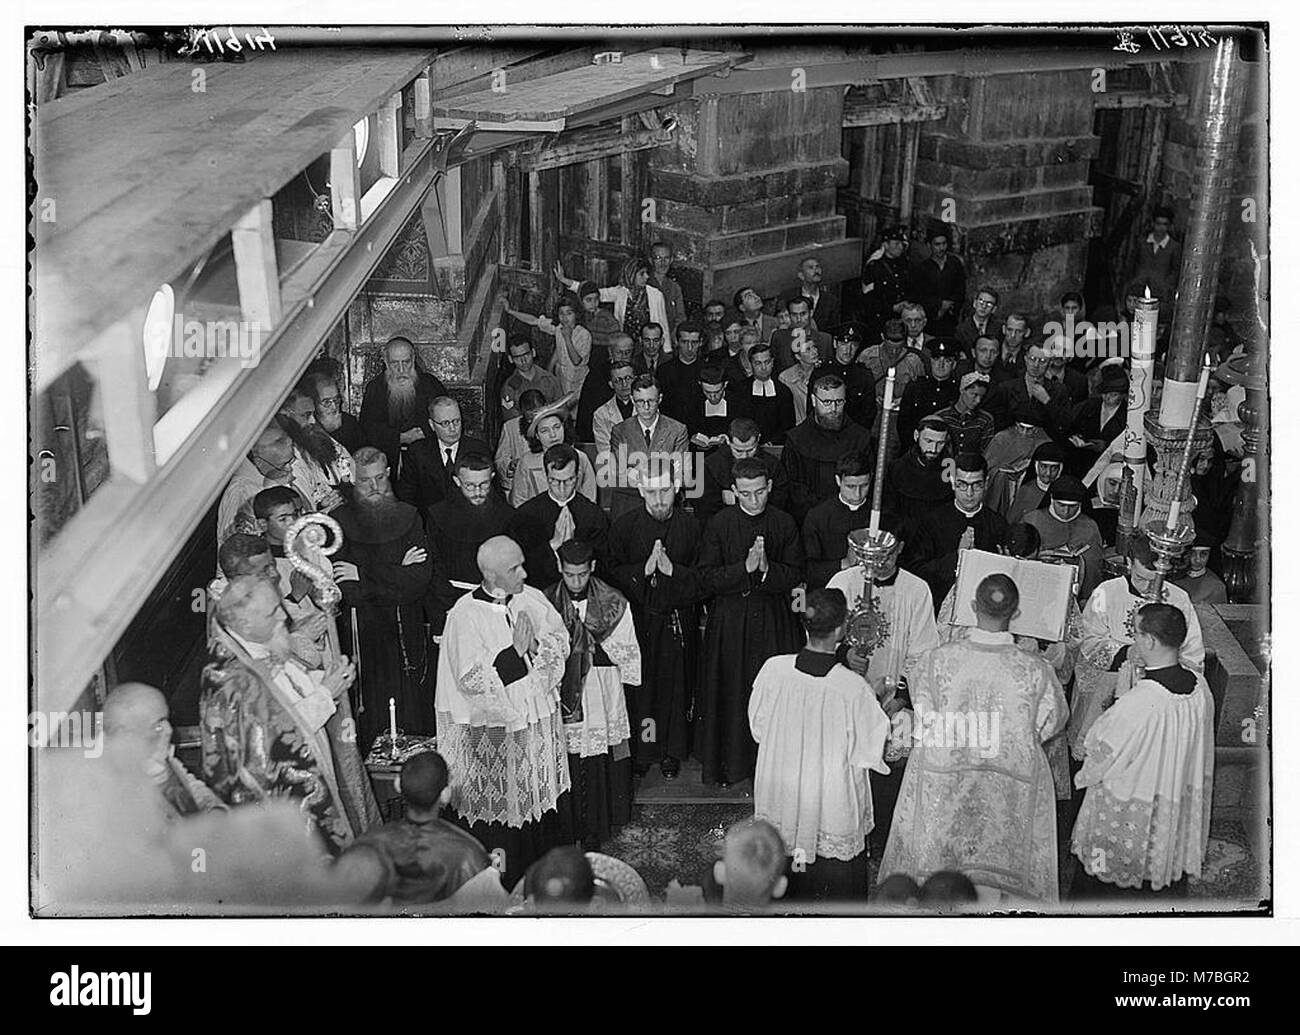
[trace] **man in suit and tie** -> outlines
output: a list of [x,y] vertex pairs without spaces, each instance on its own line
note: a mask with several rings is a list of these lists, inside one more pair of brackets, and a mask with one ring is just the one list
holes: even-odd
[[598,407],[592,417],[593,440],[596,444],[598,454],[608,452],[613,429],[634,415],[635,409],[632,399],[632,386],[638,375],[631,361],[614,360],[609,371],[609,384],[614,394]]
[[430,401],[428,422],[423,426],[424,437],[408,445],[395,493],[399,499],[416,507],[424,515],[436,504],[458,491],[452,481],[456,460],[464,452],[477,452],[491,455],[485,442],[464,436],[462,414],[458,403],[447,395],[441,395]]
[[[632,385],[632,397],[635,413],[612,430],[610,441],[610,453],[601,460],[610,466],[605,470],[620,473],[635,470],[651,475],[656,475],[668,469],[681,472],[688,450],[688,434],[684,424],[660,413],[661,391],[653,375],[639,375]],[[638,484],[632,484],[633,478],[620,476],[614,480],[610,509],[610,521],[615,521],[624,513],[638,509],[642,506]]]

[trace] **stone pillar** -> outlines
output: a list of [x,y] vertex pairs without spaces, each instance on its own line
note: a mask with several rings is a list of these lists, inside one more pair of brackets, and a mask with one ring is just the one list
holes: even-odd
[[933,79],[937,99],[949,105],[946,119],[922,127],[914,195],[914,218],[928,225],[955,223],[955,251],[966,263],[970,293],[986,283],[1000,292],[1002,313],[1019,308],[1032,316],[1055,312],[1064,286],[1083,284],[1089,238],[1101,233],[1102,211],[1092,205],[1092,188],[1088,185],[1089,161],[1097,155],[1099,140],[1093,134],[1094,103],[1089,69]]
[[741,285],[752,285],[765,297],[781,296],[796,289],[795,271],[801,258],[814,253],[823,261],[825,287],[838,293],[839,283],[860,273],[861,241],[845,238],[845,217],[836,214],[836,187],[848,181],[848,163],[840,154],[843,93],[842,87],[700,97],[676,107],[679,124],[672,144],[650,151],[649,192],[652,204],[646,238],[663,240],[674,248],[674,268],[688,301],[699,303],[716,296],[727,302]]

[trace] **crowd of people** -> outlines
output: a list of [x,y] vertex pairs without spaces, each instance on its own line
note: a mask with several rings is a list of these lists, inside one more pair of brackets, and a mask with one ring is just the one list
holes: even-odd
[[[787,297],[766,300],[751,286],[695,306],[672,276],[668,245],[626,265],[614,287],[570,279],[557,264],[558,300],[549,314],[509,309],[502,375],[485,393],[503,428],[496,442],[471,436],[457,398],[423,366],[410,338],[392,338],[354,416],[347,412],[330,360],[318,362],[251,447],[218,506],[219,558],[201,703],[202,773],[153,762],[177,814],[283,798],[293,802],[365,903],[424,906],[459,899],[480,908],[511,891],[537,909],[575,909],[595,896],[591,862],[629,820],[637,777],[678,780],[694,758],[707,785],[751,785],[756,817],[729,832],[717,870],[698,881],[706,907],[747,909],[877,901],[885,908],[1055,908],[1061,902],[1057,828],[1071,830],[1072,897],[1184,895],[1207,844],[1214,718],[1195,603],[1226,601],[1217,548],[1226,533],[1224,508],[1198,505],[1186,566],[1155,595],[1152,553],[1140,538],[1116,555],[1116,439],[1126,422],[1127,359],[1075,346],[1093,331],[1077,291],[1063,292],[1060,313],[1005,312],[991,285],[972,291],[944,228],[922,243],[890,229],[842,301],[814,256],[797,265]],[[1070,620],[1058,643],[1013,635],[1020,590],[1006,574],[985,577],[971,601],[955,601],[961,556],[969,548],[1077,566]],[[394,721],[405,736],[437,739],[400,768],[404,816],[383,824],[364,766]],[[1198,499],[1225,501],[1233,490],[1232,399],[1216,402],[1214,450],[1197,458],[1191,482]],[[867,526],[877,488],[881,526],[894,540],[870,587],[848,535]],[[343,531],[339,551],[285,550],[289,530],[308,512],[328,513]],[[883,619],[878,643],[850,645],[845,632],[866,592]],[[970,603],[975,625],[955,625],[956,607]],[[323,586],[341,591],[337,618]]]

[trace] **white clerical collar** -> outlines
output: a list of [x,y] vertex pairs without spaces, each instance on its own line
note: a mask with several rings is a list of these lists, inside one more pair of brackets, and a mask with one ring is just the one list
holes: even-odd
[[982,510],[983,506],[982,501],[981,504],[972,511],[966,511],[958,505],[954,503],[954,505],[958,511],[960,513],[967,518],[971,518],[977,515]]
[[577,495],[576,489],[572,495],[563,501],[555,497],[548,489],[547,496],[561,508],[567,507]]
[[1153,232],[1148,234],[1146,239],[1146,243],[1153,245],[1155,251],[1159,251],[1169,243],[1171,236],[1167,234],[1162,240],[1157,241]]
[[842,496],[838,497],[843,506],[855,513],[865,505],[865,500],[856,504],[851,504],[844,500]]
[[1014,637],[1010,631],[994,631],[984,630],[977,627],[971,627],[968,633],[969,641],[991,645],[1002,645],[1014,643]]
[[710,402],[706,397],[704,407],[704,416],[727,416],[727,402],[725,396],[716,403]]
[[776,393],[774,382],[770,379],[763,381],[754,379],[752,389],[752,395],[758,397],[775,397]]

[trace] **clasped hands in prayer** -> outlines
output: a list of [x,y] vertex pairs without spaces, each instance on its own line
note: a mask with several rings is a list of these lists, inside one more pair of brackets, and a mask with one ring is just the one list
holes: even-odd
[[673,573],[673,565],[665,550],[661,539],[657,539],[647,560],[644,571],[647,577],[653,576],[657,572],[661,572],[665,575],[671,577]]
[[769,570],[769,563],[766,555],[764,537],[758,535],[750,548],[745,560],[745,568],[747,572],[752,573],[756,571],[762,571],[765,575]]
[[532,654],[537,648],[537,643],[533,621],[529,614],[523,613],[515,620],[512,630],[513,650],[522,658]]
[[346,656],[342,656],[326,669],[321,680],[322,685],[336,700],[354,683],[356,676],[356,665]]

